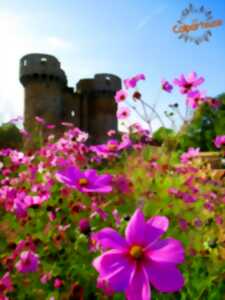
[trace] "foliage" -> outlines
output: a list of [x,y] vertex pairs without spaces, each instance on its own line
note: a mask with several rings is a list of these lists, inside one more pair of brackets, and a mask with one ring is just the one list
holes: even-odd
[[[155,220],[169,220],[170,226],[163,229],[164,238],[173,237],[179,245],[179,249],[185,249],[185,261],[179,267],[185,279],[185,286],[175,293],[167,293],[159,292],[152,288],[152,298],[156,300],[190,300],[221,300],[225,292],[225,208],[224,173],[216,174],[209,165],[201,160],[198,149],[190,149],[180,157],[175,150],[179,141],[182,148],[199,145],[204,149],[209,149],[213,144],[212,138],[220,134],[218,147],[225,146],[223,116],[224,106],[214,112],[210,109],[211,105],[196,88],[205,80],[194,72],[186,76],[182,75],[174,81],[181,93],[187,96],[186,103],[194,108],[198,108],[190,125],[186,121],[182,131],[176,137],[170,129],[160,128],[154,137],[163,143],[163,147],[154,147],[149,133],[151,127],[146,108],[155,114],[162,121],[155,108],[142,100],[139,90],[133,93],[133,100],[142,105],[149,131],[136,124],[129,127],[128,133],[122,135],[117,139],[114,130],[107,133],[111,137],[104,145],[86,145],[87,134],[76,128],[71,127],[57,142],[51,134],[40,149],[26,153],[11,149],[1,149],[0,157],[0,299],[39,300],[82,300],[86,299],[101,300],[111,299],[124,300],[124,294],[115,292],[105,278],[107,271],[101,270],[100,279],[93,266],[93,260],[102,253],[106,239],[103,234],[101,248],[98,241],[99,230],[111,227],[123,235],[131,217],[139,207],[147,219],[156,216]],[[128,260],[143,258],[143,251],[158,252],[165,246],[167,254],[175,258],[173,250],[157,235],[157,242],[149,243],[133,244],[131,249],[125,247]],[[125,80],[126,89],[135,88],[139,81],[145,80],[143,73]],[[172,268],[171,263],[166,259],[165,250],[161,252],[161,272],[165,268]],[[121,269],[117,260],[114,265],[110,265],[110,276],[117,276]],[[124,101],[129,94],[121,91],[116,94],[115,100],[119,103]],[[174,87],[164,79],[162,87],[165,92],[171,93]],[[127,109],[119,110],[118,118],[124,120],[131,112]],[[42,133],[49,127],[40,117],[36,117]],[[155,223],[154,232],[161,232],[163,224]],[[138,236],[138,228],[133,228],[133,232]],[[177,111],[178,106],[175,104],[170,107]],[[113,248],[119,241],[113,240]],[[42,141],[41,133],[37,140]],[[225,156],[222,148],[220,155]],[[135,286],[140,280],[133,281]],[[139,266],[141,261],[134,261]],[[146,250],[142,245],[148,245]],[[148,239],[150,233],[146,231]],[[153,258],[151,265],[155,263]]]
[[223,134],[225,129],[225,93],[216,98],[221,102],[220,106],[216,109],[206,104],[201,105],[195,112],[193,117],[190,123],[185,124],[182,128],[179,133],[179,143],[181,150],[186,151],[190,146],[195,148],[199,147],[202,151],[206,151],[215,150],[215,146],[213,142],[216,136]]
[[22,143],[22,137],[18,128],[13,124],[9,123],[6,123],[0,126],[0,149],[3,148],[15,148],[17,149],[21,147]]
[[[167,155],[160,147],[156,148],[142,142],[143,138],[136,139],[124,149],[108,153],[108,157],[104,158],[91,151],[81,141],[81,133],[77,134],[78,130],[70,130],[56,143],[50,142],[30,156],[13,150],[2,151],[1,155],[4,163],[0,177],[1,186],[0,199],[1,206],[0,245],[0,278],[9,271],[13,283],[14,291],[6,293],[10,299],[54,299],[108,299],[101,290],[96,288],[97,273],[92,266],[92,260],[97,254],[90,234],[106,227],[112,227],[123,233],[129,219],[137,207],[141,207],[147,218],[156,215],[163,215],[169,218],[170,226],[167,234],[181,241],[185,248],[186,258],[181,270],[185,278],[185,287],[177,294],[160,294],[153,290],[153,299],[220,299],[225,292],[224,276],[225,272],[224,223],[224,186],[222,181],[213,179],[209,169],[202,168],[200,160],[177,167],[169,152]],[[83,193],[57,181],[55,173],[69,164],[84,169],[94,168],[103,174],[113,175],[112,192],[107,194],[93,194]],[[40,264],[37,271],[32,273],[19,273],[15,266],[19,259],[18,250],[21,241],[25,241],[23,249],[33,249],[40,259]],[[84,217],[90,224],[90,231],[82,231],[79,224]],[[44,284],[40,280],[44,274],[51,274]],[[123,294],[116,294],[112,299],[124,299]],[[56,288],[55,279],[61,280],[61,285]]]
[[161,127],[155,131],[153,135],[153,139],[161,145],[165,141],[168,139],[175,137],[175,133],[172,129],[163,127]]

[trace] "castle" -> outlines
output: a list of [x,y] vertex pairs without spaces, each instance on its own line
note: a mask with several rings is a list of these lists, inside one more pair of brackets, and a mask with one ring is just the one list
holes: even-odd
[[[77,83],[76,88],[68,87],[67,78],[65,73],[61,67],[60,62],[53,55],[39,54],[29,54],[21,58],[20,63],[20,81],[24,87],[25,93],[24,125],[26,129],[34,135],[36,134],[35,130],[36,124],[34,120],[35,116],[41,117],[49,124],[55,125],[54,133],[59,137],[65,129],[61,124],[63,122],[68,122],[72,123],[77,127],[84,131],[89,133],[90,137],[90,142],[95,143],[103,143],[106,139],[106,132],[111,129],[117,130],[117,120],[116,116],[117,106],[114,99],[115,92],[121,88],[121,79],[115,75],[109,74],[96,74],[92,79],[82,79]],[[48,132],[44,130],[44,135]]]

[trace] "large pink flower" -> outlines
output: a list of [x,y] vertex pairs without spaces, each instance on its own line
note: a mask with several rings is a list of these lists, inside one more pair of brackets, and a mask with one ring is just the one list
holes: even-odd
[[194,88],[200,85],[204,82],[204,78],[203,77],[199,77],[198,79],[196,72],[193,72],[188,75],[185,77],[182,73],[179,79],[176,78],[174,81],[174,84],[180,87],[180,92],[183,94],[187,93],[193,89]]
[[93,239],[103,250],[107,250],[93,261],[94,268],[99,272],[98,283],[106,292],[125,292],[126,296],[128,300],[149,300],[151,296],[151,291],[149,283],[161,292],[173,292],[178,291],[184,286],[184,280],[182,274],[176,266],[184,261],[184,250],[180,242],[170,237],[162,240],[161,237],[167,230],[169,223],[168,218],[161,216],[156,216],[145,222],[144,216],[140,209],[137,209],[129,222],[125,232],[125,239],[118,234],[113,228],[105,228],[93,235]]
[[112,191],[111,180],[112,182],[112,176],[108,174],[100,175],[98,175],[96,170],[94,169],[90,169],[83,171],[79,170],[78,168],[72,166],[56,173],[56,176],[57,180],[65,184],[70,187],[78,190],[81,192],[91,193],[95,192],[100,193],[107,193]]

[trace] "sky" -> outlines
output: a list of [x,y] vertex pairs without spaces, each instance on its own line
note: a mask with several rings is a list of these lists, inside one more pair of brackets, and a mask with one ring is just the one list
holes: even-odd
[[[198,46],[190,42],[186,43],[178,38],[172,29],[180,17],[182,11],[191,3],[197,8],[202,5],[206,8],[211,10],[214,19],[221,19],[225,22],[225,0],[196,1],[174,0],[82,0],[34,0],[0,0],[0,36],[1,40],[0,53],[0,123],[8,121],[12,118],[23,114],[23,88],[18,80],[19,58],[28,53],[46,53],[55,55],[60,61],[63,68],[66,72],[70,86],[75,87],[77,81],[81,78],[92,77],[97,73],[110,73],[118,75],[123,79],[143,72],[146,76],[146,81],[140,83],[140,90],[143,94],[144,99],[150,104],[157,103],[156,109],[162,114],[168,107],[169,103],[180,102],[183,109],[184,99],[177,93],[170,95],[163,93],[159,95],[161,78],[171,81],[182,73],[187,74],[193,71],[204,76],[206,80],[202,89],[207,91],[208,95],[215,96],[225,91],[225,24],[217,28],[212,29],[212,36],[209,42],[205,42]],[[156,119],[154,126],[158,126]],[[136,119],[133,114],[132,120]]]

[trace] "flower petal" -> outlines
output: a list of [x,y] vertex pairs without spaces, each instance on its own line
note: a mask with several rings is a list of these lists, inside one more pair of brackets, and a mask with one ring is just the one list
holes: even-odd
[[147,224],[159,229],[165,232],[166,232],[169,226],[169,221],[167,217],[163,216],[155,216],[151,218],[147,221]]
[[105,250],[108,249],[114,249],[112,248],[119,249],[124,249],[128,247],[127,243],[124,238],[119,235],[114,229],[110,228],[105,228],[101,230],[100,231],[93,234],[93,240],[94,240],[101,245],[100,246]]
[[137,209],[131,218],[126,228],[125,234],[126,238],[126,239],[130,245],[135,244],[137,244],[142,245],[145,239],[145,235],[146,227],[144,216],[141,210],[139,209]]
[[156,262],[174,263],[177,264],[182,263],[184,260],[184,249],[180,241],[176,240],[172,238],[169,238],[155,242],[150,249],[148,253],[148,257],[152,260]]
[[151,292],[149,282],[148,276],[146,270],[142,267],[138,266],[134,271],[130,280],[129,285],[126,291],[126,296],[128,300],[150,300],[151,296]]
[[83,174],[84,174],[85,177],[89,179],[89,177],[91,181],[95,181],[97,177],[97,171],[94,169],[87,169],[89,170],[85,170]]
[[99,186],[103,185],[107,185],[111,184],[112,180],[112,176],[108,174],[104,174],[106,175],[102,175],[98,176],[98,177],[95,182],[96,185],[101,185]]
[[183,287],[184,283],[184,279],[181,273],[176,267],[174,264],[161,263],[149,262],[149,264],[146,264],[145,267],[149,277],[150,281],[150,282],[154,287],[155,288],[161,292],[173,292],[178,291]]
[[63,170],[57,172],[56,174],[56,178],[59,182],[64,183],[70,186],[75,186],[77,180],[81,177],[81,174],[80,170],[74,167],[70,167]]
[[134,264],[125,256],[123,252],[116,250],[112,250],[105,253],[98,257],[93,261],[93,265],[95,269],[99,272],[101,281],[105,281],[111,289],[112,289],[116,292],[123,291],[127,288],[132,272],[134,269]]

